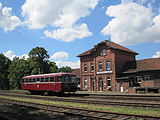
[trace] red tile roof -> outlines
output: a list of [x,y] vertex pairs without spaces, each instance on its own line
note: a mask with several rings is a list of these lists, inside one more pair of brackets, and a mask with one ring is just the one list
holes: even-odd
[[122,73],[132,73],[144,71],[147,71],[160,70],[160,58],[151,58],[149,59],[138,60],[134,62],[135,61],[131,61],[127,63],[126,64],[127,67],[128,65],[129,69]]
[[94,46],[94,48],[90,49],[89,50],[82,53],[77,56],[80,57],[93,54],[94,53],[94,49],[95,51],[100,44],[105,44],[105,45],[110,47],[112,49],[120,50],[131,53],[138,55],[136,54],[139,54],[127,48],[113,42],[106,40],[103,41]]

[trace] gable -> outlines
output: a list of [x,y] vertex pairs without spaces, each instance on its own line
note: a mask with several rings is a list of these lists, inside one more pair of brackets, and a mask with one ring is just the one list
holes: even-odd
[[127,48],[113,42],[106,40],[104,41],[103,41],[94,46],[93,48],[86,51],[78,55],[77,57],[88,56],[86,55],[91,55],[96,52],[99,47],[100,46],[104,45],[108,47],[110,49],[121,50],[122,51],[131,53],[136,55],[139,54]]

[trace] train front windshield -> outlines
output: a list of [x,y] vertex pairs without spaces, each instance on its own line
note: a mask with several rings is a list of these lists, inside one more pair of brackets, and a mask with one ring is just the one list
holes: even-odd
[[60,81],[63,83],[76,83],[76,77],[71,75],[67,76],[62,76],[60,77]]

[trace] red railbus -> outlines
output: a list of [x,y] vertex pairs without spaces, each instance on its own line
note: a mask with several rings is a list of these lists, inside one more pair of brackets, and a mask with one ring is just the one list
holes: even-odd
[[47,92],[62,92],[60,93],[69,92],[73,92],[77,91],[77,84],[75,75],[74,75],[70,73],[54,73],[50,74],[45,74],[35,75],[25,76],[22,78],[21,89],[30,91],[31,93],[44,92],[42,93]]

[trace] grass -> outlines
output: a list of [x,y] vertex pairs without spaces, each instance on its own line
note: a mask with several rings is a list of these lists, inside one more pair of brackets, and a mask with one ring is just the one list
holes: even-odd
[[45,100],[28,99],[24,98],[10,97],[4,96],[0,96],[0,98],[4,98],[9,99],[22,101],[31,102],[45,104],[65,106],[78,108],[82,108],[94,110],[99,110],[103,111],[112,112],[124,113],[131,114],[144,115],[155,116],[160,117],[160,108],[153,109],[151,108],[143,108],[127,107],[118,107],[112,106],[114,107],[110,106],[100,106],[94,105],[82,104],[78,103],[64,102],[51,101]]

